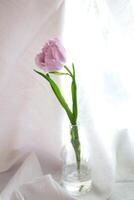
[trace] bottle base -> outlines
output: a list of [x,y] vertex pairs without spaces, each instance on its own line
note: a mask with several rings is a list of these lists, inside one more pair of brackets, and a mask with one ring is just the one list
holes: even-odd
[[77,169],[75,164],[71,164],[73,165],[69,165],[64,168],[62,179],[62,185],[71,195],[76,196],[83,195],[87,193],[91,190],[92,183],[91,176],[91,170],[86,166],[81,164],[80,173]]

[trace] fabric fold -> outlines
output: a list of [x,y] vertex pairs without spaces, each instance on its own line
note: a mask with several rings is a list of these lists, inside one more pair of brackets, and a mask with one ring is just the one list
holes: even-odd
[[12,194],[15,189],[16,189],[23,184],[30,181],[34,180],[34,179],[43,175],[41,167],[37,158],[35,154],[33,153],[29,155],[21,166],[13,177],[12,177],[7,185],[1,193],[0,197],[1,195],[2,200],[10,200]]

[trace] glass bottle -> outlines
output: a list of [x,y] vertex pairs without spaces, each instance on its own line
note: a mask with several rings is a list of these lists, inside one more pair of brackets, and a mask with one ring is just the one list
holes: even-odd
[[77,196],[89,192],[91,189],[92,182],[91,177],[91,171],[90,154],[89,145],[86,133],[86,129],[79,125],[71,125],[70,128],[68,136],[70,136],[69,137],[65,139],[63,148],[62,149],[62,156],[63,162],[62,177],[61,182],[63,187],[70,193],[75,196]]

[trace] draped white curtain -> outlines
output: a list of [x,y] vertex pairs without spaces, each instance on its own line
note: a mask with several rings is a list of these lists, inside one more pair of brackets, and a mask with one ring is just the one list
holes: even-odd
[[[16,163],[23,159],[25,153],[34,151],[38,156],[45,169],[45,173],[49,173],[60,168],[61,132],[61,123],[64,113],[55,99],[45,81],[36,76],[33,72],[35,55],[46,40],[56,36],[62,37],[68,53],[68,64],[75,63],[77,75],[79,104],[79,119],[80,123],[84,124],[88,131],[88,138],[90,143],[92,155],[92,179],[96,190],[90,198],[95,199],[99,198],[106,199],[114,191],[118,188],[124,190],[124,185],[120,185],[121,182],[134,180],[134,125],[133,121],[134,117],[134,77],[133,73],[134,59],[134,4],[133,0],[70,0],[63,1],[35,0],[25,1],[10,0],[6,1],[0,1],[0,89],[1,93],[0,102],[0,172],[7,171]],[[1,191],[13,172],[11,170],[11,174],[0,173],[1,180],[0,183]],[[68,87],[65,83],[61,81],[62,87]],[[122,199],[112,196],[111,200]],[[129,187],[125,185],[128,191]]]
[[[20,162],[20,160],[24,160],[24,155],[30,152],[36,152],[41,161],[49,165],[48,172],[59,167],[60,159],[59,157],[61,140],[60,137],[61,110],[53,95],[45,81],[39,78],[33,71],[35,67],[35,56],[42,46],[49,38],[56,37],[61,37],[64,6],[63,0],[57,0],[53,1],[47,0],[31,0],[27,1],[23,0],[13,0],[3,1],[0,1],[0,114],[0,172],[3,172],[8,170],[16,163]],[[6,178],[5,174],[1,173],[0,176],[0,189],[2,189],[10,177]],[[45,167],[47,169],[46,164]]]
[[[80,90],[79,95],[80,122],[85,123],[89,132],[89,139],[92,151],[93,151],[93,174],[94,182],[102,192],[104,189],[107,196],[113,188],[121,187],[120,186],[119,182],[127,181],[128,182],[134,180],[134,72],[134,58],[133,54],[134,50],[134,2],[130,0],[82,0],[77,1],[68,1],[66,5],[66,19],[64,29],[64,39],[69,51],[70,64],[72,59],[76,66],[77,74],[77,78]],[[118,182],[116,186],[114,182]]]
[[[102,0],[100,1],[90,0],[88,1],[74,1],[74,5],[68,1],[68,8],[69,12],[67,15],[67,23],[65,25],[65,40],[72,56],[74,61],[79,65],[78,69],[80,73],[82,81],[79,81],[83,84],[87,94],[91,95],[88,101],[93,101],[94,106],[93,112],[99,114],[97,121],[100,125],[102,124],[101,120],[105,117],[105,122],[108,126],[119,129],[129,128],[133,128],[133,57],[133,33],[134,29],[133,5],[132,1],[106,1]],[[104,110],[99,113],[98,109]],[[97,107],[98,104],[104,104],[100,107],[100,105]],[[90,108],[92,109],[93,104]]]

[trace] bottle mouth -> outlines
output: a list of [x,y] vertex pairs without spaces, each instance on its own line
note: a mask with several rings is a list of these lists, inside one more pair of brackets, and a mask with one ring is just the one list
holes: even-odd
[[77,124],[70,124],[70,128],[81,126],[80,125],[78,121]]
[[70,126],[72,127],[77,126],[79,125],[77,124],[71,124]]

